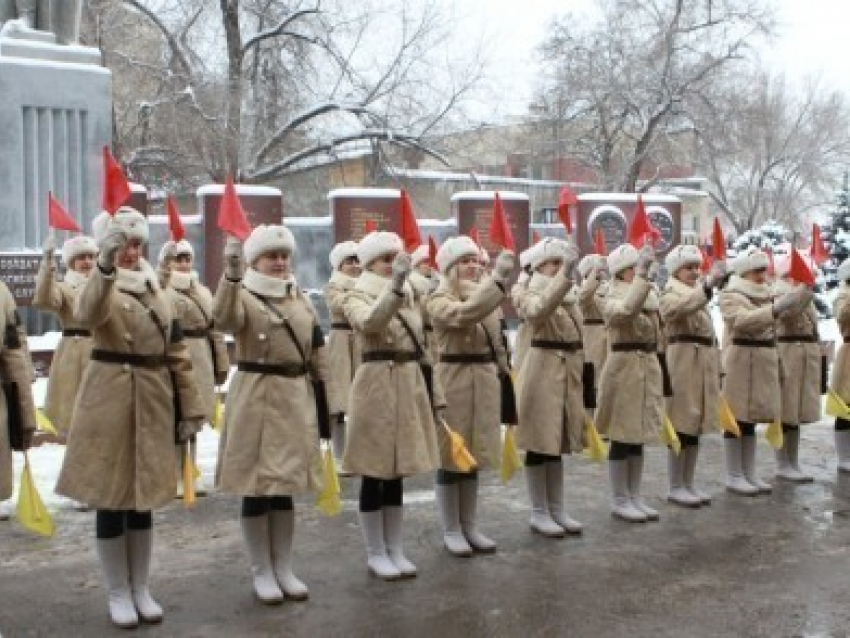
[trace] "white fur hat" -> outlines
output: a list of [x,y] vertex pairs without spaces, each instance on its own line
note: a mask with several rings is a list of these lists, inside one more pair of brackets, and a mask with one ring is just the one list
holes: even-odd
[[98,245],[103,241],[111,228],[118,226],[124,231],[129,239],[136,239],[146,244],[149,239],[149,228],[147,219],[137,210],[127,206],[121,206],[113,217],[103,210],[93,221],[93,235]]
[[159,261],[160,263],[164,261],[167,252],[170,251],[173,256],[182,255],[189,255],[193,260],[195,255],[194,250],[190,243],[185,238],[177,242],[170,240],[164,243],[159,253]]
[[840,282],[844,282],[850,279],[850,258],[843,260],[838,267],[837,272],[837,277]]
[[738,254],[730,263],[730,268],[734,274],[741,276],[748,272],[762,268],[769,268],[770,264],[770,260],[766,253],[756,246],[751,246]]
[[564,260],[566,251],[568,245],[562,240],[556,238],[548,237],[541,240],[536,246],[536,250],[532,253],[529,264],[532,269],[536,269],[548,260]]
[[479,255],[480,261],[484,267],[489,265],[491,261],[488,251],[483,248],[479,248]]
[[422,262],[427,260],[429,256],[429,245],[420,245],[411,255],[412,263],[413,268],[417,266]]
[[577,267],[578,271],[582,278],[587,277],[594,268],[599,268],[605,265],[605,259],[603,256],[596,254],[588,254],[580,260]]
[[436,259],[440,272],[446,274],[453,265],[462,258],[468,256],[473,256],[480,259],[481,255],[480,249],[474,241],[469,237],[465,235],[458,236],[449,238],[444,241],[437,254]]
[[361,239],[357,247],[357,255],[361,266],[365,267],[382,255],[402,252],[404,247],[401,239],[396,233],[385,231],[373,231]]
[[84,235],[80,235],[69,238],[65,241],[62,248],[62,256],[65,264],[70,265],[73,260],[81,255],[88,254],[97,255],[99,251],[97,244],[93,238]]
[[352,241],[345,241],[335,245],[329,255],[329,260],[331,265],[334,270],[337,270],[344,261],[352,257],[357,257],[358,253],[358,246],[356,242]]
[[[775,273],[777,277],[784,277],[789,273],[791,266],[791,253],[786,254],[776,255],[774,258]],[[812,258],[809,254],[800,253],[801,258],[814,274],[817,270],[817,266]]]
[[244,253],[247,264],[251,265],[261,256],[265,253],[273,251],[285,251],[291,254],[295,252],[295,239],[290,230],[283,225],[263,225],[255,227],[244,244]]
[[522,270],[523,269],[530,267],[535,251],[538,250],[542,243],[542,241],[540,241],[523,251],[519,255],[519,264]]
[[611,251],[607,257],[607,263],[608,269],[612,276],[617,274],[627,269],[636,265],[639,259],[639,253],[637,249],[630,244],[624,244]]
[[682,244],[673,248],[668,254],[665,259],[665,264],[670,275],[674,275],[681,268],[686,265],[695,264],[702,266],[703,262],[702,254],[698,246]]

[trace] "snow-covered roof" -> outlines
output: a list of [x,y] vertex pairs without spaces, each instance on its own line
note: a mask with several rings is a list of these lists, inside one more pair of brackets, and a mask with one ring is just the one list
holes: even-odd
[[293,227],[302,226],[310,227],[311,226],[332,226],[333,221],[331,216],[313,217],[287,217],[285,214],[283,220],[284,225]]
[[328,201],[339,198],[390,198],[395,199],[400,198],[400,189],[370,188],[341,188],[330,191],[327,196]]
[[[473,173],[467,172],[455,172],[432,170],[408,169],[392,167],[388,171],[395,176],[420,180],[443,181],[459,181],[468,182],[472,180]],[[512,177],[496,175],[485,175],[474,173],[474,179],[481,183],[501,183],[526,186],[540,186],[561,187],[567,184],[567,182],[562,181]],[[580,186],[576,183],[568,183],[574,186]]]
[[[637,201],[638,193],[585,193],[578,196],[579,201],[594,202],[625,202],[632,203]],[[670,195],[655,193],[640,194],[644,202],[648,204],[657,203],[681,203],[681,200],[677,197]]]
[[454,218],[444,219],[437,219],[427,218],[429,219],[418,218],[417,220],[420,226],[444,226],[449,227],[453,226],[456,227],[457,223]]
[[[204,220],[202,214],[186,215],[181,214],[180,218],[183,224],[194,225],[202,224]],[[148,221],[150,225],[169,225],[169,219],[168,215],[148,215]]]
[[[497,191],[483,190],[478,191],[466,191],[454,193],[451,198],[451,202],[470,200],[493,200]],[[529,197],[527,194],[513,191],[498,191],[502,200],[521,201],[529,201]]]
[[[255,185],[235,184],[235,190],[239,196],[282,196],[281,190],[277,188],[268,186]],[[219,195],[223,194],[225,185],[221,184],[208,184],[197,189],[196,196],[201,197],[208,195]]]
[[137,183],[133,182],[129,182],[131,192],[136,193],[148,193],[148,189],[144,185]]

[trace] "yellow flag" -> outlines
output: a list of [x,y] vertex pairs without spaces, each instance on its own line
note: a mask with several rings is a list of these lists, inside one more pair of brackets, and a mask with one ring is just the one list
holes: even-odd
[[719,410],[720,424],[723,430],[729,432],[739,439],[741,435],[740,429],[729,404],[724,395],[721,394]]
[[505,430],[502,449],[501,470],[501,479],[503,484],[507,484],[513,477],[514,475],[522,466],[517,447],[514,427],[508,426]]
[[325,515],[330,517],[338,515],[342,509],[340,496],[341,490],[337,471],[333,454],[329,446],[324,450],[323,457],[323,487],[317,499],[317,506]]
[[608,452],[606,446],[601,437],[593,421],[588,418],[585,423],[587,430],[587,448],[586,453],[591,460],[597,462],[603,462],[607,458]]
[[670,446],[678,456],[681,451],[681,444],[674,427],[669,418],[670,417],[665,416],[661,434],[661,439],[664,444]]
[[216,399],[215,413],[212,425],[214,429],[220,433],[223,429],[225,421],[224,416],[225,410],[225,406],[220,393],[216,392]]
[[769,425],[765,433],[766,440],[776,449],[782,448],[784,441],[784,436],[781,424],[781,422],[777,420]]
[[850,419],[850,408],[833,389],[829,389],[827,396],[826,407],[826,414],[835,417],[846,419]]
[[451,449],[451,456],[454,463],[460,472],[470,472],[477,468],[477,463],[472,455],[467,448],[462,436],[453,430],[443,421],[442,424],[445,429],[450,441]]
[[36,412],[36,418],[38,429],[49,433],[55,436],[58,436],[58,432],[49,419],[44,413],[43,410],[37,409]]
[[46,508],[34,483],[27,453],[23,455],[25,460],[20,479],[20,486],[17,507],[17,514],[19,521],[23,527],[38,534],[49,537],[55,535],[55,525],[53,520]]
[[183,443],[183,500],[185,508],[190,508],[194,506],[196,502],[195,483],[197,476],[197,470],[191,456],[188,443]]

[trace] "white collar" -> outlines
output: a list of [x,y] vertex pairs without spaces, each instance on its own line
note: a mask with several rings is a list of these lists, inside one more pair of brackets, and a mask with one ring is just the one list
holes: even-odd
[[178,271],[170,271],[169,284],[175,289],[181,291],[186,291],[191,287],[193,282],[195,279],[194,273],[186,273]]
[[146,292],[159,290],[159,285],[157,275],[146,260],[140,259],[138,270],[131,270],[118,267],[117,272],[116,286],[122,291],[137,294],[142,294]]
[[288,279],[283,279],[267,276],[262,274],[253,268],[249,267],[245,272],[242,283],[245,288],[251,292],[266,297],[276,298],[293,297],[299,295],[299,290],[295,277],[291,275]]
[[88,280],[88,276],[74,270],[70,269],[66,271],[63,279],[65,283],[73,288],[77,288],[83,286]]

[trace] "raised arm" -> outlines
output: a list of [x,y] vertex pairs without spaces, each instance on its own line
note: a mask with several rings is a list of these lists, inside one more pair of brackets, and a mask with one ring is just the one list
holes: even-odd
[[449,296],[441,289],[429,297],[426,303],[426,307],[433,323],[437,326],[448,328],[463,328],[480,322],[499,307],[505,295],[504,288],[489,277],[484,279],[469,298],[463,301]]

